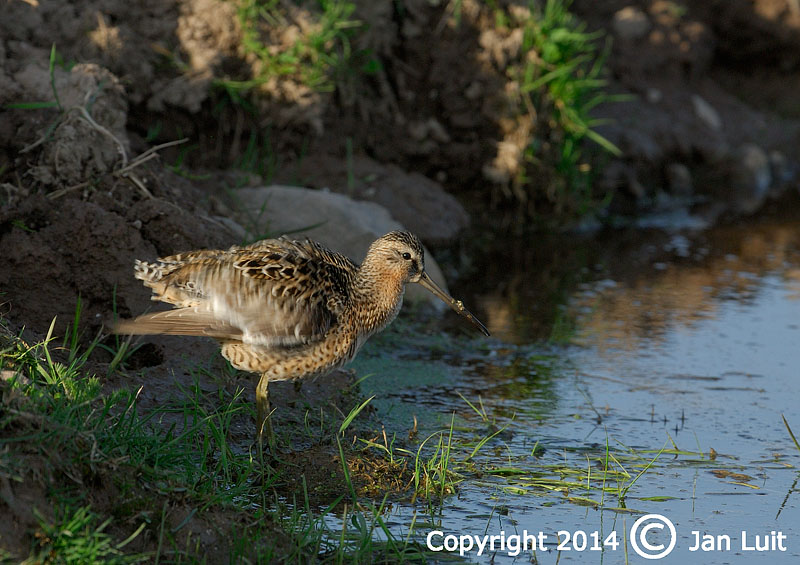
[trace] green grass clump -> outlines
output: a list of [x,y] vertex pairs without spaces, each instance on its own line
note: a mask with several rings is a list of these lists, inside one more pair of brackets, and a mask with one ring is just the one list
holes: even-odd
[[[591,186],[595,176],[591,155],[586,151],[588,142],[592,142],[606,154],[619,155],[621,150],[594,129],[604,121],[591,116],[591,111],[601,103],[622,100],[605,92],[604,67],[610,44],[602,41],[604,32],[587,32],[585,24],[569,11],[570,0],[547,0],[542,4],[534,1],[529,4],[531,16],[522,22],[523,38],[519,57],[507,66],[505,74],[517,84],[517,106],[523,118],[534,124],[523,153],[524,165],[511,182],[511,195],[527,207],[529,213],[535,212],[535,205],[543,200],[549,202],[557,214],[581,216],[594,211],[604,204],[593,193]],[[498,8],[495,17],[502,26],[513,18]],[[543,175],[546,166],[553,166],[557,175]]]
[[354,17],[355,4],[346,0],[322,0],[298,2],[296,7],[308,21],[307,29],[302,29],[293,44],[283,51],[276,48],[277,39],[270,36],[288,28],[295,19],[283,3],[277,0],[237,0],[237,14],[243,35],[242,46],[244,52],[255,59],[252,78],[245,80],[221,80],[218,84],[234,96],[277,78],[291,77],[316,92],[329,92],[334,90],[338,82],[355,69],[354,65],[362,63],[362,70],[368,71],[372,60],[368,53],[354,50],[352,40],[363,26],[362,22]]
[[86,506],[73,511],[65,510],[59,520],[52,523],[39,514],[38,519],[40,527],[37,533],[36,562],[73,564],[94,563],[104,563],[110,565],[118,565],[141,562],[147,560],[147,556],[139,554],[125,555],[121,550],[138,536],[145,525],[144,523],[124,541],[115,544],[113,540],[104,530],[111,523],[111,518],[106,519],[101,525],[95,525],[99,518]]

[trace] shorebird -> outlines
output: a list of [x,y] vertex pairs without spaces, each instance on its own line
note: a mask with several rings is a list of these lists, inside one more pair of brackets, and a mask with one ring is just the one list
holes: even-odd
[[274,447],[270,418],[269,383],[274,380],[299,379],[322,376],[352,360],[368,338],[388,325],[398,315],[407,283],[419,283],[488,336],[490,332],[465,307],[435,284],[425,271],[423,247],[417,237],[406,231],[392,231],[373,242],[360,266],[341,254],[334,252],[311,240],[295,241],[288,238],[266,239],[247,246],[234,246],[227,250],[198,250],[158,259],[157,263],[135,262],[135,276],[153,291],[152,300],[172,304],[175,309],[141,315],[135,319],[120,321],[113,331],[123,334],[157,334],[205,336],[217,339],[221,345],[221,353],[235,368],[261,374],[256,390],[258,443],[262,446],[265,427],[270,445]]

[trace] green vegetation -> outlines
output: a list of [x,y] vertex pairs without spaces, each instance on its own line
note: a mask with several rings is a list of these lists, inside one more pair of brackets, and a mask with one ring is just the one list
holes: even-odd
[[139,554],[124,555],[121,550],[138,536],[145,527],[145,522],[124,541],[114,544],[112,538],[103,530],[110,524],[112,517],[95,527],[98,518],[87,505],[73,511],[65,510],[57,523],[52,523],[38,514],[39,528],[37,535],[38,546],[34,551],[33,559],[37,562],[59,562],[71,564],[88,563],[104,563],[113,565],[140,562],[146,560],[146,556]]
[[[586,142],[591,141],[608,154],[620,155],[619,149],[594,130],[604,121],[591,117],[590,112],[599,104],[623,99],[605,93],[604,64],[609,51],[609,42],[602,43],[603,32],[587,33],[585,25],[569,11],[570,0],[547,0],[542,8],[536,1],[530,4],[532,17],[523,22],[523,37],[520,59],[506,68],[507,76],[518,83],[519,109],[535,126],[524,152],[525,166],[514,181],[513,194],[522,202],[532,206],[543,197],[554,207],[557,214],[581,216],[594,211],[603,205],[592,192],[592,183],[595,178],[591,156],[586,150]],[[542,168],[554,167],[556,175],[546,175],[543,191]],[[500,15],[500,22],[508,19]]]
[[789,424],[784,415],[781,415],[784,424],[794,444],[797,448],[799,451],[800,449],[800,445]]
[[[52,327],[44,341],[30,345],[0,324],[0,391],[5,403],[0,415],[0,476],[11,483],[11,492],[23,485],[26,493],[33,493],[34,522],[29,525],[30,559],[69,563],[103,562],[120,563],[167,560],[201,562],[212,558],[192,534],[199,527],[217,532],[227,560],[269,561],[277,556],[288,562],[305,562],[314,556],[328,562],[348,562],[382,554],[391,560],[412,559],[422,554],[412,539],[396,539],[382,520],[386,500],[377,506],[360,500],[347,463],[352,451],[339,443],[340,460],[349,494],[338,496],[320,512],[302,479],[302,492],[291,495],[292,504],[275,493],[293,472],[291,462],[260,462],[253,453],[232,442],[234,426],[250,426],[252,408],[240,389],[207,393],[196,385],[183,389],[176,383],[176,397],[161,399],[156,407],[142,410],[138,399],[142,391],[104,390],[98,378],[86,374],[101,336],[82,348],[78,333],[80,306],[61,346],[56,345]],[[369,401],[362,402],[338,428],[343,433]],[[177,524],[173,517],[175,508],[187,509]],[[329,427],[321,428],[319,435],[332,435]],[[381,530],[381,542],[372,534]]]
[[[462,396],[463,400],[488,428],[489,433],[476,436],[474,426],[456,426],[453,414],[449,428],[432,433],[414,450],[395,447],[395,437],[389,443],[384,434],[383,443],[361,439],[365,449],[378,450],[395,466],[407,459],[413,467],[413,488],[412,502],[418,495],[428,500],[428,512],[436,512],[433,503],[442,505],[446,496],[457,492],[457,484],[468,479],[500,490],[507,494],[525,496],[546,496],[560,495],[573,504],[609,509],[619,512],[627,512],[626,499],[631,488],[649,471],[654,469],[661,454],[685,457],[687,463],[710,463],[709,459],[702,453],[682,450],[673,444],[672,450],[665,446],[655,452],[634,450],[625,446],[613,451],[606,440],[605,450],[565,448],[558,449],[577,455],[575,463],[567,462],[566,457],[557,463],[547,463],[542,460],[545,451],[537,442],[526,457],[508,455],[505,464],[498,464],[498,443],[502,444],[503,433],[512,426],[513,420],[500,428],[489,418],[480,400],[476,405]],[[641,497],[637,500],[666,500],[671,497]],[[486,483],[487,478],[499,479],[501,482]],[[437,439],[432,448],[426,446],[431,439]],[[613,495],[613,500],[606,500],[606,495]]]
[[414,449],[395,447],[397,438],[394,434],[390,443],[384,431],[381,443],[371,440],[359,438],[365,449],[373,449],[383,454],[394,468],[406,469],[410,460],[412,469],[411,492],[412,503],[418,499],[427,500],[429,512],[444,502],[445,497],[455,493],[457,484],[464,478],[452,469],[454,462],[451,457],[454,428],[454,416],[448,429],[435,431],[429,435]]
[[[108,363],[107,374],[110,374],[120,368],[124,368],[131,357],[138,350],[140,345],[132,345],[132,336],[122,336],[118,334],[114,334],[110,337],[109,344],[103,343],[98,343],[97,346],[112,355],[112,360]],[[76,311],[71,332],[66,335],[73,335],[72,343],[69,351],[77,350],[79,337],[77,327],[77,322],[80,318],[81,314],[81,301],[79,296],[76,306]],[[113,290],[112,307],[113,319],[115,323],[119,320],[118,314],[116,295],[116,284]]]
[[313,19],[301,23],[296,39],[288,45],[282,44],[282,39],[271,35],[282,33],[298,22],[291,12],[277,0],[237,0],[237,13],[243,34],[242,46],[246,54],[253,56],[257,62],[253,69],[253,77],[247,80],[221,80],[216,84],[223,88],[236,100],[240,100],[239,93],[251,89],[276,78],[291,77],[314,91],[321,92],[331,91],[354,70],[354,65],[361,63],[361,70],[366,71],[374,70],[375,62],[367,52],[353,51],[352,38],[363,26],[362,22],[354,18],[355,3],[344,0],[321,0],[297,2]]

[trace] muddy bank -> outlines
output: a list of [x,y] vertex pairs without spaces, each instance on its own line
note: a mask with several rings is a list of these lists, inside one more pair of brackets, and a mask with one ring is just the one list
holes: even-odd
[[800,44],[797,40],[800,18],[789,1],[769,0],[750,2],[657,2],[575,2],[575,9],[593,27],[609,30],[615,39],[608,61],[612,74],[611,89],[633,96],[628,102],[601,107],[597,113],[614,120],[599,129],[623,150],[622,157],[611,161],[600,178],[601,185],[628,195],[615,203],[621,211],[655,212],[691,208],[712,223],[721,217],[729,219],[751,215],[786,192],[796,197],[798,185],[798,145],[800,122],[791,87],[782,89],[776,85],[792,85],[800,55]]
[[[521,59],[522,30],[531,13],[523,3],[506,2],[493,9],[475,1],[460,2],[457,14],[449,3],[406,2],[403,10],[358,1],[346,20],[357,33],[332,38],[331,49],[340,55],[345,36],[357,52],[338,75],[314,81],[303,68],[294,68],[241,92],[232,85],[259,77],[266,63],[242,45],[255,36],[273,53],[292,52],[308,35],[319,31],[315,6],[297,6],[276,27],[244,19],[233,3],[187,0],[131,7],[106,0],[86,0],[66,7],[56,2],[14,3],[1,26],[4,38],[0,55],[0,104],[52,100],[47,65],[51,44],[58,46],[55,86],[66,109],[91,92],[86,84],[73,95],[66,94],[63,76],[76,64],[98,64],[96,83],[116,97],[108,110],[92,104],[93,116],[121,142],[105,148],[98,132],[73,121],[60,128],[66,140],[20,156],[19,152],[37,141],[54,118],[54,112],[4,109],[0,140],[4,183],[25,189],[72,186],[103,174],[123,147],[136,155],[155,143],[188,136],[192,146],[165,150],[166,161],[190,168],[216,169],[249,163],[251,176],[335,190],[393,205],[393,196],[408,180],[392,181],[413,173],[412,186],[442,186],[468,203],[472,214],[495,224],[501,211],[521,205],[513,185],[519,174],[536,175],[526,205],[545,215],[565,206],[552,191],[553,176],[546,163],[533,166],[523,158],[530,142],[543,144],[537,159],[547,158],[548,126],[520,109],[514,70]],[[626,102],[601,105],[592,114],[613,120],[597,130],[622,149],[622,156],[610,159],[588,143],[586,164],[596,171],[591,198],[611,200],[600,216],[698,208],[708,219],[752,214],[773,196],[797,187],[798,129],[793,83],[800,55],[796,33],[800,20],[791,1],[683,2],[610,0],[602,2],[575,2],[572,7],[592,30],[600,30],[614,42],[607,59],[609,92],[634,95]],[[398,169],[387,181],[362,164],[364,157]],[[70,150],[68,141],[89,136],[93,149]],[[127,108],[129,118],[121,123],[119,110]],[[103,122],[103,112],[117,113]]]

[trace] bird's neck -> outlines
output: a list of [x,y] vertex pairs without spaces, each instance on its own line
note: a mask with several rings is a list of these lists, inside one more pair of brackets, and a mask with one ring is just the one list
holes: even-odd
[[359,269],[354,281],[353,290],[354,303],[356,310],[355,314],[359,321],[364,339],[381,330],[394,320],[398,313],[402,304],[405,286],[403,282],[392,277],[382,276],[366,262]]

